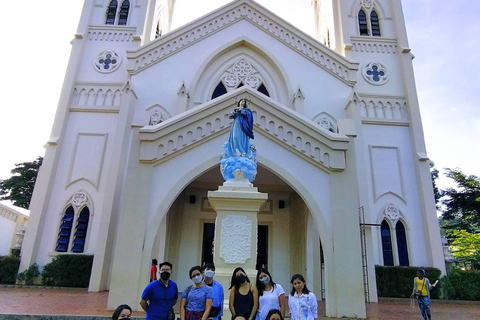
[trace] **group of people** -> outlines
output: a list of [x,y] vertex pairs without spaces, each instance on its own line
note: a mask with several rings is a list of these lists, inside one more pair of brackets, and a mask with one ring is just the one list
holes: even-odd
[[[251,283],[248,276],[243,268],[237,267],[232,274],[229,290],[229,308],[232,315],[232,320],[283,320],[285,313],[285,292],[282,286],[274,281],[268,270],[264,268],[258,270],[255,283]],[[189,277],[193,283],[185,288],[181,294],[180,307],[180,320],[221,320],[223,315],[224,293],[223,286],[214,279],[216,266],[212,263],[206,263],[203,268],[197,265],[189,269]],[[151,281],[144,290],[139,304],[146,313],[146,320],[172,320],[173,309],[178,299],[178,285],[169,278],[172,272],[172,264],[168,262],[162,262],[159,266],[159,279],[153,276],[153,267],[152,270]],[[288,300],[289,313],[292,320],[317,320],[317,300],[315,294],[308,290],[303,275],[295,274],[291,280],[292,288]],[[131,308],[127,305],[120,305],[111,317],[115,320],[131,317]]]

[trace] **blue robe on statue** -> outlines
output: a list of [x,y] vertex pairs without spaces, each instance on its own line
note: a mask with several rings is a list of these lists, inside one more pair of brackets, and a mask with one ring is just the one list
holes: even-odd
[[253,128],[253,116],[251,110],[247,108],[242,108],[238,111],[236,111],[230,116],[235,119],[232,127],[230,133],[229,139],[226,148],[225,152],[227,157],[231,157],[235,155],[240,156],[248,156],[250,144],[249,140],[254,139]]

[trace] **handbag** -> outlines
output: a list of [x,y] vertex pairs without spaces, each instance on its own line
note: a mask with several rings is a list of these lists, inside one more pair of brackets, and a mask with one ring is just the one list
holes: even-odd
[[171,307],[170,309],[169,307],[168,313],[167,320],[175,320],[176,315],[173,307]]

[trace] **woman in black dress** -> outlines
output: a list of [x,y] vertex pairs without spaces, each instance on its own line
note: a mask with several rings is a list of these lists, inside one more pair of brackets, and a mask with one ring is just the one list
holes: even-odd
[[256,286],[250,283],[250,281],[243,268],[237,267],[232,274],[229,301],[229,308],[233,319],[237,316],[241,316],[248,320],[253,320],[257,310],[258,304],[258,292]]

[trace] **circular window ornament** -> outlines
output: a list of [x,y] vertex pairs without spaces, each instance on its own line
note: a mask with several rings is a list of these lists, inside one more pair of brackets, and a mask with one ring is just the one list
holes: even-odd
[[94,62],[94,66],[97,71],[103,73],[110,73],[116,70],[120,66],[121,62],[121,56],[116,53],[113,51],[102,51],[96,58]]
[[363,72],[362,73],[365,80],[371,84],[376,85],[382,85],[389,81],[389,76],[390,76],[385,66],[380,63],[376,62],[370,62],[363,68]]

